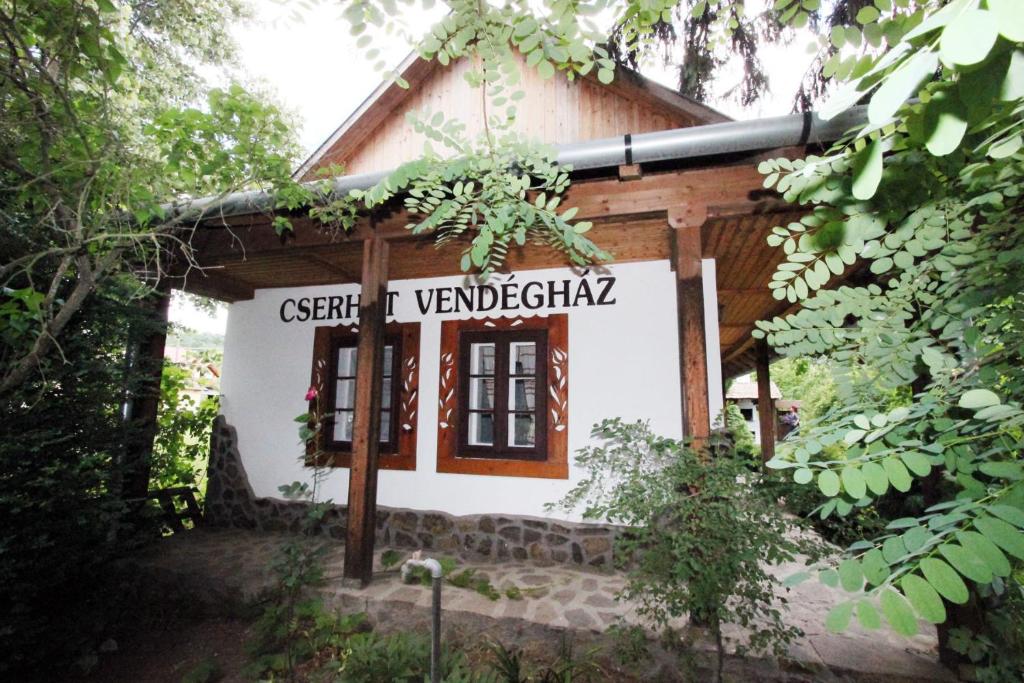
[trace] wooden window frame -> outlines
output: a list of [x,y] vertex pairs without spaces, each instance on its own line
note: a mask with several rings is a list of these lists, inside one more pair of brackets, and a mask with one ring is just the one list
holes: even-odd
[[[397,416],[400,403],[400,388],[398,382],[400,371],[402,348],[401,334],[384,334],[384,346],[392,346],[392,357],[389,377],[392,381],[392,389],[390,397],[390,404],[386,407],[391,416],[389,432],[386,440],[379,441],[379,453],[384,454],[393,454],[397,452],[398,431]],[[328,400],[326,405],[334,409],[337,404],[337,379],[339,379],[336,366],[339,350],[343,348],[358,349],[358,333],[333,336],[329,364],[327,394]],[[329,435],[325,442],[325,448],[332,451],[351,452],[352,441],[340,441],[333,438],[335,424],[329,419],[325,424]],[[355,374],[348,378],[355,382]],[[353,412],[355,406],[353,401]]]
[[[446,473],[568,479],[568,317],[566,313],[547,316],[478,319],[446,321],[442,322],[439,376],[439,401],[437,471]],[[538,425],[538,448],[543,430],[545,449],[528,459],[519,448],[511,447],[503,451],[497,447],[483,451],[476,447],[468,447],[461,435],[468,432],[462,416],[468,403],[468,378],[460,370],[468,365],[467,359],[469,344],[497,333],[503,333],[503,341],[543,339],[544,355],[538,354],[538,406],[543,393],[545,418],[542,430]]]
[[[393,354],[392,382],[398,389],[394,394],[391,410],[392,435],[388,442],[381,442],[378,463],[380,469],[412,471],[416,469],[416,444],[417,438],[420,323],[387,323],[384,331],[385,343],[392,343],[398,352]],[[315,387],[319,396],[327,398],[327,406],[334,406],[336,384],[334,380],[337,351],[340,347],[358,344],[358,326],[338,325],[316,327],[314,334],[311,386]],[[351,467],[351,443],[325,440],[321,465],[329,467]],[[314,446],[307,443],[306,464],[313,465]],[[310,410],[315,408],[311,401]]]

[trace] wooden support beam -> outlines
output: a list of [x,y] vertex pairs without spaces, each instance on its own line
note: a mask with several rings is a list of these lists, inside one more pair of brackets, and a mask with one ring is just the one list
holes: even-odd
[[388,243],[382,237],[370,237],[364,241],[353,427],[351,464],[349,474],[347,534],[344,561],[344,578],[365,585],[371,581],[376,522],[376,502],[381,401],[384,327],[386,323],[386,293],[388,281]]
[[673,253],[677,282],[677,310],[679,331],[680,365],[683,435],[701,441],[710,435],[709,395],[703,293],[701,228],[706,219],[706,206],[688,205],[675,208],[668,212],[668,221],[672,229]]
[[769,363],[769,348],[767,342],[762,339],[756,342],[756,373],[758,393],[758,412],[760,427],[760,436],[762,460],[766,462],[773,459],[775,451],[776,429],[776,422],[777,418],[773,399],[771,395],[771,385]]
[[618,172],[619,180],[622,181],[636,180],[642,178],[642,169],[640,164],[630,164],[626,165],[620,165],[618,168]]

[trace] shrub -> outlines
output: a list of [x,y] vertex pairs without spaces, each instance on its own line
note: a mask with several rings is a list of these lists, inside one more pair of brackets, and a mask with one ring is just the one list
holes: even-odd
[[[783,605],[774,602],[778,580],[766,572],[765,564],[792,561],[798,552],[813,552],[815,548],[795,535],[786,535],[790,525],[758,470],[732,452],[714,453],[690,448],[679,441],[654,435],[646,422],[627,423],[615,418],[596,425],[591,436],[601,443],[581,450],[575,458],[585,477],[559,504],[567,510],[584,506],[584,517],[626,525],[632,532],[621,535],[616,547],[616,561],[628,563],[628,581],[620,597],[637,602],[640,613],[662,628],[688,613],[693,624],[706,625],[717,646],[719,679],[724,656],[722,625],[735,623],[749,632],[749,648],[781,655],[800,630],[783,623]],[[737,643],[737,652],[742,655],[748,645]]]

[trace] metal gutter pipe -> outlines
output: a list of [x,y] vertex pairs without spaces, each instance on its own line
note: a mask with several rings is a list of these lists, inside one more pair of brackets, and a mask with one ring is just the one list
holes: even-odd
[[[757,151],[797,145],[829,143],[867,121],[866,106],[856,106],[827,121],[812,113],[790,115],[746,121],[735,121],[572,143],[557,146],[559,164],[571,164],[574,170],[588,170],[624,165],[696,158],[726,154]],[[181,217],[193,220],[232,216],[273,209],[273,195],[264,191],[253,190],[220,197],[201,198],[178,207]],[[336,177],[331,182],[331,191],[336,196],[344,196],[354,189],[369,189],[392,172],[386,171]]]

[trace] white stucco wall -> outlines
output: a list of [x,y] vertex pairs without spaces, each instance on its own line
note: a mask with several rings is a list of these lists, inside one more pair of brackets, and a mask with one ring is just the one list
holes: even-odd
[[[421,314],[415,293],[417,289],[464,285],[464,277],[451,277],[390,282],[389,292],[397,292],[392,320],[421,323],[417,471],[379,471],[378,501],[379,505],[444,511],[453,514],[497,513],[544,516],[544,504],[558,499],[580,479],[571,454],[588,443],[591,426],[608,416],[649,420],[655,432],[679,438],[681,425],[675,277],[666,261],[614,265],[587,276],[597,293],[596,277],[615,275],[612,305],[508,311],[503,315],[569,314],[569,424],[570,478],[562,480],[436,473],[438,370],[441,320],[492,316],[496,314]],[[317,325],[333,325],[351,320],[281,322],[282,301],[310,296],[358,294],[357,284],[318,287],[258,290],[254,299],[230,305],[226,335],[222,379],[222,411],[228,422],[237,428],[240,452],[256,496],[278,496],[279,485],[308,478],[309,471],[300,464],[301,449],[293,418],[305,410],[304,394],[309,384],[314,330]],[[705,307],[708,325],[710,406],[712,417],[721,411],[721,387],[713,261],[705,261]],[[566,268],[520,272],[512,276],[518,283],[569,279],[576,283],[582,275]],[[326,493],[338,503],[346,500],[348,469],[333,469],[327,480]],[[491,282],[498,285],[510,276],[497,276]]]

